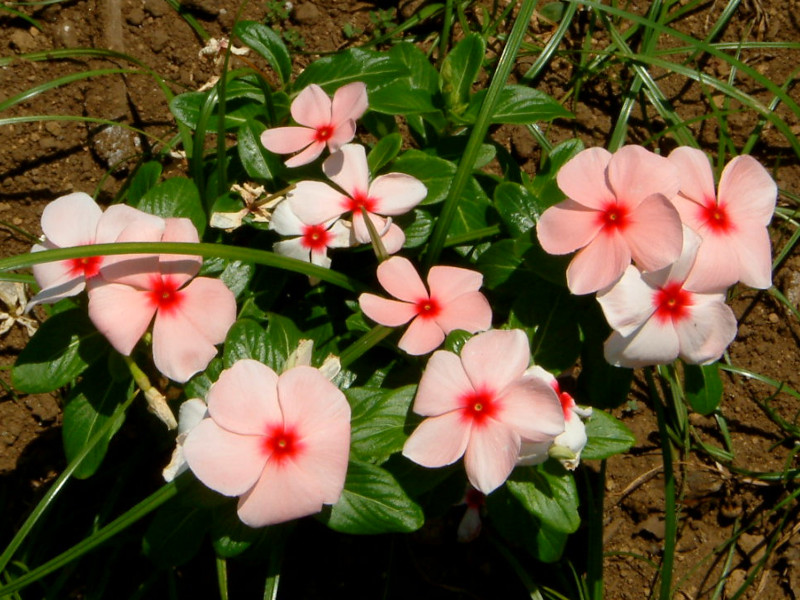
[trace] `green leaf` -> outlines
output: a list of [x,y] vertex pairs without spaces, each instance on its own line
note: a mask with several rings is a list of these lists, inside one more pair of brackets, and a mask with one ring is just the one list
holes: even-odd
[[407,78],[412,88],[425,91],[429,96],[434,97],[439,95],[439,74],[436,69],[431,63],[426,54],[415,45],[407,42],[403,42],[392,46],[389,51],[390,56],[405,65],[408,70],[408,74]]
[[231,326],[226,337],[223,353],[223,361],[225,368],[231,368],[236,361],[243,359],[253,359],[263,363],[267,358],[268,352],[267,347],[268,343],[266,331],[255,321],[248,319],[239,319]]
[[350,461],[344,489],[341,499],[320,517],[332,529],[339,532],[351,534],[373,534],[393,532],[410,532],[419,529],[424,523],[424,515],[420,507],[408,497],[402,488],[389,472],[379,467],[362,462]]
[[375,174],[379,172],[381,168],[393,160],[398,154],[402,145],[402,136],[398,133],[391,133],[378,141],[370,151],[367,158],[370,173]]
[[285,169],[280,158],[266,149],[260,141],[261,134],[266,129],[263,125],[249,118],[238,130],[237,145],[237,153],[248,176],[254,179],[271,181],[277,178],[280,172]]
[[278,373],[282,372],[286,361],[290,354],[296,350],[304,335],[290,319],[274,313],[268,313],[268,321],[266,332],[267,353],[264,362]]
[[561,167],[578,153],[584,149],[583,142],[578,138],[566,140],[553,148],[546,157],[529,186],[530,191],[538,206],[538,214],[565,199],[565,195],[557,185],[557,174]]
[[209,510],[207,507],[189,504],[183,497],[179,496],[170,500],[159,508],[144,535],[142,542],[142,550],[158,567],[165,568],[184,564],[196,555],[210,526]]
[[[500,124],[527,124],[553,120],[559,118],[571,118],[575,116],[554,99],[543,92],[530,87],[508,84],[501,90],[493,112],[489,118],[491,123]],[[470,97],[468,110],[460,117],[470,123],[474,123],[486,95],[486,90],[481,90]]]
[[392,115],[404,115],[436,112],[437,108],[428,92],[412,87],[408,80],[404,79],[389,83],[369,94],[369,108],[377,112]]
[[184,394],[186,398],[193,398],[206,399],[211,386],[218,378],[220,374],[225,367],[223,362],[219,357],[215,357],[209,364],[205,371],[194,376],[187,383],[184,389]]
[[543,464],[532,467],[519,468],[514,471],[511,478],[506,482],[506,486],[513,496],[517,498],[526,510],[538,519],[543,526],[565,533],[572,533],[581,525],[578,510],[579,500],[573,475],[555,461],[549,460]]
[[462,346],[475,335],[464,330],[457,329],[452,331],[447,335],[443,344],[442,349],[452,352],[456,354],[460,354]]
[[181,177],[175,177],[166,180],[150,189],[141,199],[138,208],[145,212],[163,217],[185,217],[191,220],[201,238],[206,229],[207,219],[197,187],[192,180]]
[[[62,436],[66,458],[69,463],[81,452],[97,431],[103,427],[112,416],[116,408],[128,397],[132,390],[130,380],[116,381],[111,378],[107,364],[98,361],[89,369],[83,379],[70,392],[63,414]],[[124,421],[124,414],[120,416],[107,433],[86,456],[74,471],[73,476],[79,479],[87,478],[94,474],[105,456],[110,440],[119,429]]]
[[511,182],[503,182],[494,189],[494,204],[504,224],[509,231],[512,237],[516,237],[530,230],[538,220],[540,214],[537,208],[535,198],[526,188],[519,184]]
[[484,276],[483,287],[492,290],[505,284],[520,273],[520,267],[523,261],[516,253],[514,240],[504,239],[491,245],[478,259],[476,265],[478,269]]
[[445,58],[441,66],[440,85],[444,101],[450,112],[457,114],[463,114],[467,109],[471,92],[472,84],[476,81],[482,65],[485,54],[485,42],[479,34],[470,34],[458,43]]
[[381,464],[392,454],[401,450],[408,436],[405,432],[406,418],[416,391],[416,386],[410,385],[394,390],[379,388],[350,388],[344,392],[351,406],[351,451],[354,459]]
[[393,170],[411,175],[420,180],[427,187],[427,195],[421,204],[426,205],[442,202],[446,197],[457,168],[454,163],[425,153],[417,150],[409,150],[401,155],[392,165]]
[[143,164],[136,170],[135,174],[131,177],[126,197],[127,202],[130,206],[137,207],[142,197],[152,188],[158,183],[162,172],[162,165],[158,162],[152,161]]
[[396,79],[408,75],[408,68],[398,60],[385,53],[357,48],[353,48],[324,57],[308,65],[295,81],[294,89],[300,90],[312,83],[319,85],[330,94],[343,85],[356,81],[363,81],[369,89],[388,84]]
[[290,55],[280,36],[268,27],[260,23],[252,21],[238,21],[234,27],[234,35],[238,36],[243,42],[266,60],[279,75],[284,85],[290,80],[292,67]]
[[[226,91],[226,108],[224,124],[225,130],[237,129],[248,121],[264,114],[264,107],[266,99],[262,90],[256,85],[241,79],[234,79],[229,82]],[[192,129],[197,129],[201,113],[208,97],[214,90],[206,92],[188,92],[174,97],[170,104],[170,110],[178,121]],[[217,133],[218,111],[218,102],[213,102],[214,109],[206,122],[206,133]]]
[[693,410],[702,415],[709,415],[717,409],[722,399],[723,389],[722,381],[720,377],[719,364],[715,362],[708,365],[702,365],[684,364],[684,381],[686,397]]
[[239,555],[248,549],[258,537],[262,534],[263,530],[251,528],[243,523],[236,512],[236,502],[224,502],[213,511],[210,532],[212,543],[217,556],[225,558],[231,558]]
[[110,346],[90,321],[84,309],[71,309],[52,316],[43,323],[19,355],[12,371],[12,382],[15,388],[26,393],[45,393],[64,386],[71,382],[89,366],[110,350]]
[[429,212],[421,209],[416,208],[410,213],[398,217],[396,221],[405,234],[406,238],[403,248],[413,248],[418,247],[425,243],[429,238],[433,230],[434,220]]
[[248,263],[236,260],[233,261],[217,257],[212,257],[204,260],[200,275],[218,275],[220,280],[233,292],[234,296],[238,298],[247,288],[254,274],[255,269],[253,263]]
[[636,440],[634,435],[625,424],[603,410],[594,408],[591,416],[586,423],[586,430],[588,441],[581,454],[581,458],[585,460],[600,460],[626,451],[635,444]]

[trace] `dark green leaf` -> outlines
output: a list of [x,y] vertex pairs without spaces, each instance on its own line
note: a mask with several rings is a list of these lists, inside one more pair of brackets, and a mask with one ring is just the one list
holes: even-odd
[[189,561],[199,550],[210,524],[209,512],[208,508],[195,505],[189,505],[179,496],[172,499],[159,508],[145,533],[142,542],[143,552],[159,567],[166,568],[183,564]]
[[213,547],[218,557],[231,558],[240,554],[248,549],[261,534],[262,530],[251,528],[243,523],[236,512],[236,502],[231,501],[222,504],[214,510],[210,531]]
[[367,158],[368,162],[369,170],[372,174],[378,173],[383,167],[394,159],[398,154],[402,145],[402,136],[398,133],[392,133],[380,139],[370,151]]
[[510,281],[512,277],[517,275],[523,259],[516,254],[514,240],[505,239],[491,245],[479,258],[476,265],[478,269],[484,276],[483,287],[492,290]]
[[96,329],[89,319],[84,309],[71,309],[52,316],[43,323],[20,354],[12,371],[12,381],[15,388],[26,393],[40,393],[49,392],[66,385],[72,381],[89,366],[110,350],[109,344]]
[[217,275],[233,293],[238,298],[247,287],[252,279],[254,272],[254,265],[251,263],[244,263],[238,260],[234,261],[217,257],[212,257],[204,260],[200,275]]
[[157,184],[162,172],[162,168],[161,164],[155,161],[150,161],[141,165],[136,171],[130,181],[126,196],[127,202],[130,206],[137,207],[140,200],[147,192]]
[[238,129],[237,151],[243,166],[249,177],[255,179],[273,181],[284,168],[283,164],[280,158],[267,150],[260,141],[261,134],[266,129],[263,125],[253,120],[248,120]]
[[444,59],[441,68],[440,86],[445,103],[451,113],[458,114],[464,113],[468,108],[472,85],[478,77],[485,54],[485,42],[479,34],[470,34],[458,43]]
[[404,42],[392,46],[389,52],[391,56],[406,66],[408,70],[408,75],[407,79],[410,83],[410,87],[419,90],[425,91],[429,96],[434,97],[438,95],[439,91],[439,75],[424,52],[411,43]]
[[404,215],[397,218],[397,222],[404,231],[406,238],[403,248],[413,248],[418,247],[425,243],[431,235],[434,224],[434,220],[429,212],[421,209],[415,209],[408,215]]
[[389,472],[379,467],[362,462],[350,461],[344,489],[340,499],[331,509],[329,513],[323,513],[322,519],[332,530],[352,534],[373,534],[393,532],[410,532],[419,529],[424,523],[424,515],[419,506],[408,497],[402,488]]
[[605,459],[628,450],[636,441],[635,437],[626,425],[611,415],[600,409],[594,408],[591,416],[586,423],[586,431],[588,438],[588,442],[581,454],[582,459],[589,460]]
[[[231,80],[226,88],[227,100],[224,125],[226,130],[236,129],[245,124],[248,120],[264,114],[265,96],[259,87],[242,80]],[[170,103],[170,110],[178,121],[192,129],[197,129],[203,108],[209,96],[214,90],[207,92],[188,92],[175,97]],[[205,124],[206,133],[215,133],[217,129],[217,101],[211,104],[214,108]]]
[[512,237],[516,237],[530,230],[538,220],[539,214],[535,199],[528,190],[519,184],[510,182],[503,182],[494,189],[494,204],[503,222],[510,232]]
[[[490,118],[490,123],[517,124],[527,124],[545,121],[551,121],[558,118],[570,118],[574,116],[557,101],[543,92],[536,89],[517,85],[506,85],[501,91],[493,112]],[[468,110],[460,117],[470,123],[475,121],[486,95],[486,90],[481,90],[470,97]]]
[[529,188],[538,208],[537,214],[541,214],[546,209],[564,200],[565,196],[557,184],[557,174],[561,167],[584,148],[583,142],[577,138],[573,138],[560,143],[550,151],[537,173],[530,184]]
[[460,355],[461,349],[466,342],[473,337],[473,334],[461,329],[457,329],[450,332],[446,337],[442,349],[452,352]]
[[223,356],[223,362],[226,368],[232,367],[235,362],[242,359],[252,359],[265,363],[268,353],[267,347],[268,343],[266,331],[255,321],[248,319],[240,319],[234,323],[228,332],[224,345]]
[[265,59],[278,74],[284,84],[289,81],[291,74],[291,58],[288,50],[279,35],[263,24],[252,21],[238,21],[234,27],[234,34],[240,38],[244,43]]
[[274,313],[269,313],[266,334],[267,353],[264,362],[278,373],[282,372],[286,361],[290,354],[296,350],[300,341],[304,336],[294,323],[290,319]]
[[391,115],[403,115],[435,112],[437,108],[428,92],[411,87],[410,82],[406,79],[401,79],[383,86],[370,94],[369,99],[370,110]]
[[187,383],[184,389],[185,398],[192,398],[207,399],[208,391],[213,383],[218,379],[219,375],[225,367],[222,360],[216,356],[209,364],[205,371],[194,376]]
[[536,517],[545,527],[565,533],[573,533],[581,523],[578,513],[578,495],[573,475],[554,461],[550,460],[540,465],[516,469],[506,484],[511,494],[517,498],[526,510]]
[[416,386],[411,385],[395,390],[379,388],[350,388],[344,392],[352,408],[351,425],[351,450],[355,459],[381,464],[392,454],[401,450],[408,436],[404,430],[407,416],[416,391]]
[[702,415],[708,415],[714,412],[722,401],[723,388],[720,376],[718,362],[707,365],[684,364],[685,390],[686,396],[693,410]]
[[398,60],[384,53],[358,48],[353,48],[324,57],[310,64],[297,78],[294,86],[296,90],[300,90],[312,83],[319,85],[330,94],[343,85],[356,81],[363,81],[369,89],[388,84],[396,79],[408,75],[408,68]]
[[138,209],[162,217],[184,217],[190,219],[201,237],[205,231],[207,220],[198,189],[192,180],[181,177],[175,177],[166,180],[152,188],[142,197]]

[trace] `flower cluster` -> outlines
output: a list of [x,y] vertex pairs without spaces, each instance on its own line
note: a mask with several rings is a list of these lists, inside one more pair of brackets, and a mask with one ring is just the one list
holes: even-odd
[[667,363],[679,357],[692,364],[707,364],[718,359],[736,335],[736,319],[725,302],[725,289],[738,282],[763,290],[771,285],[771,246],[766,228],[776,205],[777,187],[765,169],[750,156],[735,157],[723,170],[716,193],[711,164],[704,152],[684,146],[664,158],[638,146],[627,146],[612,154],[601,148],[583,150],[561,168],[556,179],[567,199],[543,212],[536,231],[543,249],[553,254],[576,253],[567,270],[567,284],[574,294],[596,293],[613,333],[604,346],[607,360],[614,365],[632,367]]

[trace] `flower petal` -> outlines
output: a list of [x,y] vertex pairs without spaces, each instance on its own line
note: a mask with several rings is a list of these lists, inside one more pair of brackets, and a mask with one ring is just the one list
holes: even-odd
[[[741,275],[741,266],[738,259],[739,253],[736,247],[738,241],[737,236],[719,235],[709,232],[702,241],[697,253],[694,264],[683,287],[700,292],[720,292],[726,289],[739,280]],[[771,262],[768,257],[767,262],[771,271]],[[763,262],[759,261],[759,269]]]
[[655,289],[646,283],[638,269],[630,264],[623,275],[614,285],[599,291],[596,297],[610,326],[624,336],[631,334],[653,315],[655,309],[653,297],[657,293]]
[[[202,257],[195,255],[183,255],[165,254],[159,256],[159,270],[162,275],[171,275],[178,285],[182,286],[199,272],[202,262]],[[199,243],[199,236],[197,230],[190,220],[186,218],[167,218],[161,242]]]
[[304,228],[304,224],[294,212],[290,203],[286,201],[282,201],[275,209],[272,214],[269,225],[270,229],[284,236],[298,236],[303,234]]
[[440,312],[434,319],[446,335],[457,328],[473,333],[490,329],[492,321],[492,311],[488,301],[482,293],[476,291],[462,294],[450,302],[441,306]]
[[557,177],[558,186],[568,198],[581,205],[598,211],[609,202],[614,200],[613,192],[609,189],[606,178],[606,170],[612,154],[603,148],[596,147],[587,149],[580,152],[561,167],[558,172]]
[[414,177],[403,173],[390,173],[376,178],[369,187],[368,195],[376,202],[372,212],[386,216],[395,216],[407,213],[421,202],[427,194],[427,188],[423,183]]
[[278,154],[288,154],[300,151],[316,141],[316,131],[312,128],[291,126],[268,129],[261,134],[260,139],[263,146],[271,152]]
[[348,210],[344,204],[347,198],[340,192],[325,183],[313,181],[302,181],[291,191],[287,195],[287,201],[292,211],[303,223],[310,225],[319,224],[339,216]]
[[629,225],[620,233],[629,246],[632,258],[642,269],[650,271],[660,269],[676,261],[680,255],[683,239],[683,233],[680,215],[667,198],[659,194],[655,194],[644,199],[629,215]]
[[70,247],[95,243],[97,226],[102,214],[102,210],[88,194],[81,192],[77,192],[57,198],[46,205],[41,218],[42,230],[46,238],[57,247]]
[[740,156],[731,160],[724,169],[719,182],[718,204],[727,208],[736,225],[750,223],[765,226],[770,222],[775,208],[777,196],[777,187],[773,179],[760,163],[750,156]]
[[116,242],[123,230],[135,221],[144,221],[149,222],[151,227],[159,229],[164,228],[164,220],[160,217],[153,215],[123,204],[117,204],[111,206],[104,212],[99,221],[97,226],[96,243],[111,243]]
[[377,268],[377,278],[382,287],[392,296],[406,302],[415,303],[429,298],[429,294],[413,264],[407,258],[396,256],[383,261]]
[[677,195],[680,184],[680,175],[677,169],[667,158],[656,154],[640,146],[630,145],[621,148],[613,155],[608,165],[607,175],[609,184],[617,199],[631,208],[635,208],[642,200],[654,194],[660,194],[670,199]]
[[327,126],[331,125],[331,116],[332,104],[331,100],[321,87],[316,84],[310,84],[300,92],[291,104],[290,111],[293,118],[299,124],[315,129],[321,126]]
[[346,144],[324,161],[323,166],[323,173],[352,197],[367,194],[369,190],[369,170],[364,146],[357,144]]
[[315,141],[299,153],[285,161],[285,165],[290,168],[294,168],[308,164],[317,159],[323,152],[326,146],[324,142]]
[[732,250],[736,253],[739,265],[739,275],[738,280],[750,287],[757,289],[768,289],[772,284],[772,249],[768,231],[765,227],[747,227],[738,232],[736,237],[738,243],[732,245]]
[[406,441],[402,452],[405,457],[420,465],[431,468],[446,466],[455,462],[463,455],[467,447],[470,436],[471,425],[463,419],[461,411],[452,411],[445,414],[423,420]]
[[382,325],[390,327],[396,327],[406,324],[417,315],[416,307],[412,304],[404,302],[386,299],[369,293],[362,293],[359,298],[359,306],[367,317],[376,322]]
[[307,262],[311,262],[310,250],[302,245],[302,238],[298,237],[273,243],[273,252],[282,256],[286,256]]
[[432,319],[425,319],[421,317],[417,317],[412,321],[404,334],[398,342],[398,347],[404,351],[411,355],[421,355],[426,354],[436,349],[445,340],[445,334],[437,323]]
[[106,337],[114,348],[123,355],[129,355],[138,341],[146,331],[156,311],[156,305],[149,299],[148,292],[135,289],[127,285],[105,282],[100,282],[90,288],[88,312],[90,318],[99,331]]
[[429,360],[421,378],[417,391],[413,407],[414,412],[423,416],[438,416],[461,408],[461,399],[465,394],[473,393],[474,389],[459,357],[454,353],[447,351],[436,351]]
[[331,136],[327,141],[328,148],[332,153],[337,151],[345,144],[346,144],[354,139],[356,131],[356,125],[354,120],[345,120],[335,127]]
[[521,376],[530,364],[530,350],[528,340],[524,332],[518,330],[492,330],[478,334],[466,342],[461,351],[461,359],[465,371],[475,390],[486,388],[499,394],[506,386]]
[[601,233],[590,243],[576,254],[567,268],[567,280],[570,291],[577,295],[592,293],[615,283],[630,264],[631,258],[630,250],[624,239],[615,231],[608,233]]
[[567,254],[585,246],[597,237],[602,228],[602,223],[597,210],[586,207],[572,200],[568,199],[545,210],[541,216],[536,227],[537,236],[542,247],[548,253],[558,255]]
[[624,337],[615,330],[604,344],[604,352],[606,360],[612,365],[632,368],[662,364],[666,364],[678,357],[680,347],[677,332],[671,322],[662,323],[657,319],[651,318],[640,328],[628,336]]
[[356,81],[345,85],[337,89],[333,96],[331,113],[332,115],[332,122],[337,125],[349,120],[355,121],[361,117],[368,108],[368,101],[366,83]]
[[737,324],[736,319],[730,307],[725,304],[723,295],[712,295],[694,294],[695,303],[691,308],[691,317],[677,323],[676,328],[680,343],[680,356],[689,363],[698,364],[707,364],[718,360],[735,337],[737,332]]
[[[83,274],[74,275],[68,261],[55,261],[33,265],[32,270],[37,283],[42,290],[29,300],[26,306],[26,312],[36,305],[42,303],[53,303],[64,298],[76,295],[85,289],[85,278]],[[31,252],[37,252],[56,248],[50,243],[46,241],[44,245],[36,244],[32,245]]]
[[431,294],[440,304],[446,304],[458,297],[469,292],[477,292],[483,284],[483,275],[479,272],[474,270],[447,266],[435,266],[430,269],[427,278],[428,285]]
[[676,166],[680,175],[680,195],[703,205],[716,204],[716,193],[714,183],[714,176],[709,158],[702,150],[682,145],[671,152],[668,158],[672,164]]
[[[381,237],[381,241],[388,255],[394,254],[403,248],[406,239],[403,231],[394,223],[390,222],[385,232]],[[374,221],[380,218],[374,215],[369,216]]]
[[477,489],[487,495],[505,482],[515,466],[520,450],[521,443],[520,436],[509,427],[501,423],[488,420],[482,427],[473,427],[465,455],[464,461],[469,481]]
[[262,436],[241,435],[224,430],[211,419],[204,419],[188,433],[183,448],[185,458],[190,468],[198,478],[211,489],[228,496],[241,495],[251,488],[259,478],[266,462],[266,458],[263,447],[263,440]]
[[[138,255],[115,255],[105,257],[101,267],[101,275],[105,280],[135,287],[141,290],[149,289],[151,277],[159,271],[159,255],[155,254],[147,255]],[[160,242],[167,225],[165,219],[158,218],[156,219],[145,219],[132,221],[117,237],[117,242]]]
[[500,410],[495,418],[518,433],[525,441],[540,442],[551,440],[564,431],[565,426],[564,415],[560,401],[554,389],[543,379],[533,376],[526,376],[515,381],[501,392],[497,399]]
[[234,363],[232,367],[222,371],[218,379],[211,387],[208,394],[208,409],[211,416],[219,426],[235,433],[253,435],[264,435],[269,427],[283,424],[283,417],[278,400],[277,387],[278,376],[273,370],[262,363],[251,359],[243,359]]

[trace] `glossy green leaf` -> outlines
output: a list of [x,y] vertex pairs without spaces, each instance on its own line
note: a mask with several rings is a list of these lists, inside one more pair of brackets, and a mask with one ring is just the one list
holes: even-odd
[[397,218],[397,222],[405,234],[406,238],[403,248],[414,248],[423,245],[429,238],[432,232],[434,224],[433,218],[428,211],[416,208],[410,213]]
[[142,541],[142,552],[159,567],[166,568],[184,564],[198,553],[210,525],[209,511],[207,507],[189,504],[179,496],[170,500],[159,508],[147,529]]
[[573,475],[554,461],[550,460],[540,465],[516,469],[506,484],[509,491],[518,499],[525,509],[537,518],[545,527],[565,533],[573,533],[581,523],[578,511],[579,500]]
[[279,34],[263,24],[252,21],[238,21],[234,26],[234,35],[238,36],[244,43],[265,59],[278,74],[284,84],[288,82],[291,76],[292,67],[290,54]]
[[210,532],[212,543],[218,557],[231,558],[239,555],[248,549],[258,538],[263,532],[263,530],[251,528],[243,523],[236,512],[236,502],[232,501],[220,505],[213,510]]
[[142,197],[152,188],[157,184],[162,173],[162,167],[160,163],[155,161],[150,161],[143,164],[139,167],[131,178],[126,195],[127,202],[130,206],[137,207]]
[[447,55],[442,63],[440,75],[440,86],[444,101],[450,112],[457,114],[463,113],[467,110],[472,89],[472,85],[476,80],[480,71],[485,55],[486,48],[484,39],[479,34],[470,34],[458,43]]
[[684,381],[686,397],[693,410],[703,415],[708,415],[714,412],[722,401],[723,385],[720,377],[719,364],[715,362],[708,365],[702,365],[684,364]]
[[537,213],[541,214],[546,209],[564,200],[565,196],[558,186],[557,181],[557,174],[561,167],[585,147],[580,139],[573,138],[565,141],[554,147],[548,154],[529,186],[530,191],[537,205]]
[[269,313],[266,334],[267,353],[264,362],[278,373],[282,372],[288,356],[297,349],[300,341],[304,336],[294,323],[290,319],[274,313]]
[[369,105],[371,110],[390,115],[403,115],[435,112],[437,108],[429,92],[412,87],[410,82],[406,79],[401,79],[380,87],[369,95]]
[[605,459],[609,457],[626,451],[635,444],[636,440],[634,435],[625,424],[603,410],[594,408],[591,416],[586,422],[586,430],[588,441],[580,457],[585,460],[594,460]]
[[519,184],[511,182],[503,182],[494,189],[494,205],[502,220],[512,237],[516,237],[530,230],[538,220],[539,214],[535,198],[526,188]]
[[109,351],[110,347],[107,341],[96,329],[89,319],[84,309],[71,309],[52,316],[43,323],[19,355],[12,371],[12,381],[15,388],[26,393],[42,393],[49,392],[64,386],[71,382],[89,366]]
[[413,44],[406,42],[393,45],[389,50],[389,53],[392,58],[405,65],[408,71],[407,79],[413,88],[427,92],[431,97],[435,97],[439,92],[439,74],[425,53]]
[[266,361],[268,354],[268,343],[267,334],[261,325],[251,319],[239,319],[231,326],[226,337],[223,353],[223,362],[226,368],[232,367],[235,362],[242,359],[252,359],[262,362]]
[[[493,111],[489,119],[491,123],[500,124],[517,124],[524,125],[543,121],[548,122],[558,118],[572,118],[574,115],[553,98],[536,89],[524,86],[514,85],[506,85],[501,91]],[[477,117],[486,94],[486,90],[481,90],[470,97],[468,110],[459,117],[472,124]]]
[[[229,82],[226,91],[226,110],[224,124],[226,130],[238,129],[248,121],[264,114],[264,106],[266,101],[263,91],[257,86],[242,79],[234,79]],[[202,109],[213,90],[206,92],[188,92],[175,97],[170,103],[170,110],[178,121],[192,129],[197,129]],[[217,133],[217,102],[210,117],[206,123],[206,133]]]
[[379,388],[350,388],[344,392],[351,406],[351,452],[354,459],[381,464],[392,454],[401,450],[408,436],[405,431],[406,419],[416,391],[416,386],[410,385],[395,390]]
[[180,177],[175,177],[166,180],[150,189],[142,198],[137,207],[141,210],[162,217],[182,217],[189,218],[197,229],[199,235],[201,239],[206,229],[207,220],[198,189],[191,179]]
[[272,181],[285,169],[280,158],[266,149],[260,141],[260,137],[265,128],[262,124],[253,120],[248,120],[238,129],[237,140],[237,153],[248,176],[256,180]]
[[[130,380],[115,381],[111,378],[107,365],[102,361],[95,364],[86,372],[85,376],[70,392],[63,413],[62,437],[66,458],[70,461],[83,450],[98,430],[102,429],[112,417],[116,408],[125,401],[132,391]],[[120,415],[107,433],[89,452],[75,470],[73,476],[79,479],[87,478],[94,474],[105,456],[110,440],[119,429],[124,421],[124,415]]]
[[419,529],[424,523],[424,515],[420,507],[408,497],[400,485],[389,472],[379,467],[362,462],[350,461],[344,489],[340,500],[320,517],[332,530],[352,534],[373,534],[393,532],[410,532]]
[[370,151],[367,157],[369,169],[373,176],[377,173],[387,164],[396,158],[402,146],[402,136],[398,133],[392,133],[380,139]]
[[219,357],[215,357],[209,364],[205,371],[194,376],[188,381],[184,389],[184,394],[187,399],[192,398],[207,399],[208,395],[208,391],[213,383],[218,379],[219,375],[225,367],[223,361]]
[[511,282],[513,277],[521,275],[522,258],[517,254],[514,240],[504,239],[491,245],[478,259],[476,265],[478,269],[484,276],[483,287],[492,290]]
[[232,261],[217,257],[205,259],[200,275],[209,276],[218,276],[233,293],[238,298],[247,288],[254,274],[255,269],[253,264],[236,260]]
[[358,48],[352,48],[322,58],[308,65],[295,81],[294,88],[299,91],[311,83],[319,85],[330,95],[343,85],[356,81],[363,81],[369,89],[388,84],[398,78],[408,75],[408,68],[398,60],[385,53]]

